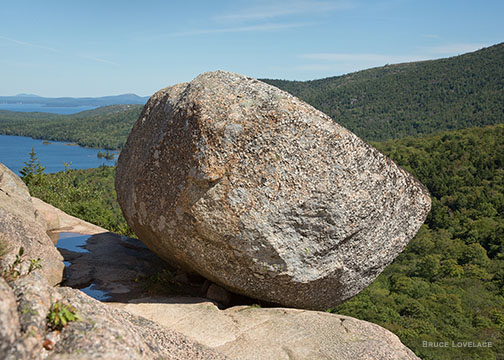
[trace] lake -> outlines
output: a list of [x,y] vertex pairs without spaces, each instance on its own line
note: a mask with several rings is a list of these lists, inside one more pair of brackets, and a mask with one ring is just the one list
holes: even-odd
[[98,106],[85,106],[63,107],[56,107],[46,106],[43,104],[0,104],[0,110],[4,110],[22,112],[40,112],[62,114],[72,114],[87,110],[95,109]]
[[51,141],[50,144],[44,144],[42,140],[36,140],[29,137],[0,135],[0,162],[19,175],[19,171],[29,159],[29,154],[33,147],[46,173],[51,173],[65,170],[63,162],[68,163],[72,162],[71,169],[78,169],[96,168],[103,164],[111,166],[114,165],[116,160],[107,160],[103,158],[98,158],[97,154],[100,149],[85,148],[80,146],[73,145],[69,145],[65,142],[55,142]]

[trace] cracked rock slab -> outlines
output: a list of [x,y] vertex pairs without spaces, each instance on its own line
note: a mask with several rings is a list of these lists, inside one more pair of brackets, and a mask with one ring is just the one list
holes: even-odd
[[236,306],[222,311],[214,304],[204,299],[178,297],[180,298],[147,298],[134,300],[128,304],[111,304],[133,314],[147,318],[228,356],[230,359],[249,360],[273,359],[282,360],[331,359],[335,360],[364,359],[414,360],[419,359],[413,352],[401,343],[398,337],[382,327],[371,323],[346,316],[314,311],[280,308],[259,308],[248,306]]
[[430,196],[423,185],[381,153],[316,109],[285,92],[252,78],[228,72],[218,71],[200,75],[190,82],[162,89],[151,97],[133,128],[118,160],[116,187],[119,203],[129,224],[144,243],[162,258],[185,269],[198,273],[230,291],[266,301],[293,307],[324,310],[343,302],[368,286],[403,249],[424,221],[430,208]]

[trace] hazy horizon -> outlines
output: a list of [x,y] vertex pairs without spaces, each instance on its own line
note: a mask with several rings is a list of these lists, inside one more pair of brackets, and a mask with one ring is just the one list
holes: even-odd
[[0,96],[12,96],[19,93],[29,93],[45,97],[97,97],[131,93],[146,97],[162,88],[181,82],[189,81],[200,73],[220,69],[239,73],[258,78],[297,80],[311,80],[341,75],[387,64],[444,58],[462,54],[500,43],[504,38],[504,26],[500,18],[504,10],[504,2],[493,0],[481,4],[476,2],[387,0],[365,1],[359,0],[229,1],[177,3],[148,0],[140,4],[115,1],[100,2],[91,0],[84,3],[56,1],[46,2],[28,1],[21,3],[9,2],[2,5],[3,20],[0,24],[0,77]]
[[118,96],[125,96],[132,95],[140,97],[147,97],[151,95],[141,95],[131,92],[128,93],[114,94],[103,95],[99,96],[80,96],[76,97],[70,96],[46,96],[38,94],[29,93],[20,93],[8,95],[0,95],[0,97],[17,97],[38,98],[91,98],[111,97]]

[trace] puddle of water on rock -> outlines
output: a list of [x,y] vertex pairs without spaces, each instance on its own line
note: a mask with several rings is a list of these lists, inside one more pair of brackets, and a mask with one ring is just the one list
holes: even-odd
[[93,235],[83,235],[78,233],[66,232],[60,232],[56,246],[56,247],[79,253],[88,253],[89,251],[83,247],[87,244],[86,243],[88,238]]
[[[74,252],[81,253],[89,253],[89,251],[84,248],[88,239],[93,235],[84,235],[79,233],[67,232],[60,232],[58,236],[56,247],[62,249]],[[101,301],[105,301],[111,298],[106,291],[101,290],[97,289],[95,283],[90,283],[92,284],[84,288],[78,289],[97,300]],[[66,261],[66,260],[62,262],[65,264],[65,268],[71,266],[71,261]]]
[[91,285],[85,288],[78,289],[97,300],[103,301],[107,300],[111,298],[112,297],[107,294],[107,292],[100,290],[96,288],[95,284],[91,284]]

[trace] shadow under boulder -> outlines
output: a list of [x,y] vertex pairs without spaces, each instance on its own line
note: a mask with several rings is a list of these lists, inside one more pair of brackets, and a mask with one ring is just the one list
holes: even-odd
[[98,300],[109,302],[124,302],[146,296],[197,297],[206,297],[221,308],[237,305],[246,305],[259,304],[263,306],[272,305],[237,294],[231,293],[215,284],[196,274],[191,274],[178,270],[158,257],[137,239],[109,232],[91,235],[63,232],[50,234],[57,240],[56,246],[64,258],[66,266],[62,285],[78,289]]

